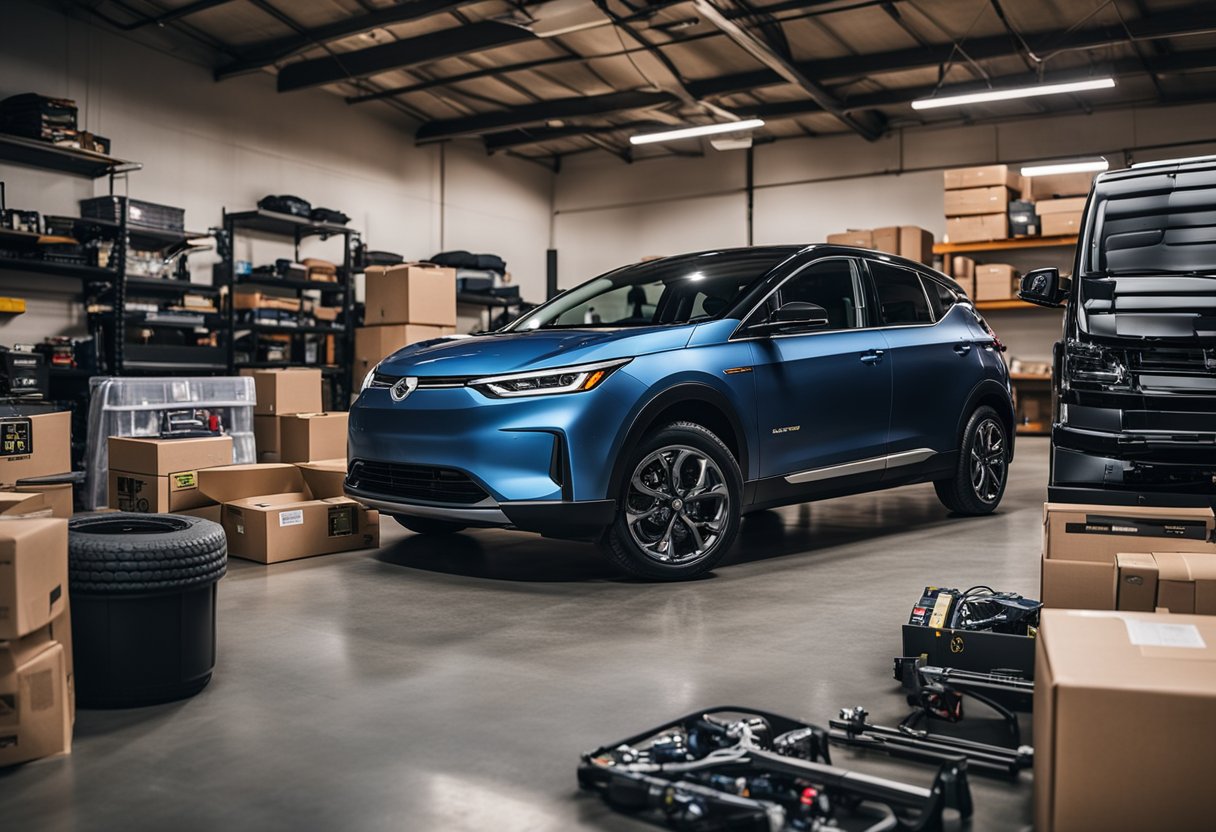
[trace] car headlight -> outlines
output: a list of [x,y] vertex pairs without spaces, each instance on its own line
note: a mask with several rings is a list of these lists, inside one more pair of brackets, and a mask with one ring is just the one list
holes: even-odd
[[1070,339],[1065,348],[1065,383],[1098,386],[1109,388],[1126,387],[1128,379],[1127,370],[1119,355],[1097,345]]
[[633,359],[625,358],[584,365],[479,378],[469,381],[468,385],[491,397],[502,398],[586,392],[600,385],[610,374]]
[[371,384],[375,374],[378,370],[379,364],[373,366],[365,376],[361,384],[360,391],[361,393],[368,388]]

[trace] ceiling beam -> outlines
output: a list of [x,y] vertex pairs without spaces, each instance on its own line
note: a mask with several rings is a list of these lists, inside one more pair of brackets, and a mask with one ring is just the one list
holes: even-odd
[[679,101],[675,96],[663,92],[629,91],[582,97],[575,97],[528,104],[507,109],[451,119],[427,122],[420,126],[415,135],[416,144],[423,144],[450,139],[474,136],[545,124],[557,120],[605,116],[625,111],[651,108]]
[[487,152],[492,153],[512,148],[537,144],[561,139],[608,135],[624,131],[653,130],[671,126],[653,121],[637,121],[622,124],[602,125],[566,125],[557,127],[541,126],[521,128],[486,134],[482,136]]
[[[1088,50],[1128,43],[1129,37],[1139,40],[1155,40],[1216,31],[1216,4],[1205,2],[1178,10],[1128,22],[1127,26],[1105,26],[1079,30],[1061,38],[1058,30],[1027,34],[1025,38],[1040,61],[1054,52]],[[795,68],[817,84],[833,79],[869,77],[877,74],[934,67],[962,57],[953,44],[930,46],[797,63]],[[787,79],[770,68],[689,82],[689,90],[694,96],[701,97],[745,92],[761,87],[787,83]],[[975,60],[1015,57],[1019,54],[1007,35],[970,39],[964,43],[966,55]]]
[[410,0],[395,5],[340,20],[285,37],[253,44],[240,50],[240,57],[231,63],[219,67],[215,72],[215,80],[222,80],[231,76],[264,68],[301,51],[326,42],[367,32],[382,27],[409,22],[438,14],[450,12],[479,0]]
[[799,87],[823,110],[830,113],[855,132],[872,142],[882,135],[882,126],[871,119],[857,118],[845,112],[834,96],[818,83],[810,79],[790,61],[735,22],[727,18],[718,7],[708,0],[695,0],[694,7],[700,15],[721,31],[731,40],[785,81]]

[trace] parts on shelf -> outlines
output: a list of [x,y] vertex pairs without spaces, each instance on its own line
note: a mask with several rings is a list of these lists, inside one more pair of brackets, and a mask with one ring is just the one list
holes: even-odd
[[298,197],[290,195],[268,195],[257,202],[258,208],[268,211],[296,216],[307,219],[311,218],[312,207],[310,203]]
[[359,265],[361,269],[371,266],[387,266],[398,265],[404,263],[404,258],[402,255],[392,252],[372,250],[367,250],[365,246],[360,249]]
[[12,348],[0,347],[0,397],[42,399],[49,394],[49,372],[46,358],[31,346],[16,346]]
[[863,707],[841,709],[839,718],[830,721],[829,740],[838,744],[887,754],[895,758],[940,765],[947,763],[961,756],[966,757],[969,771],[1016,779],[1021,771],[1033,767],[1033,748],[1025,745],[1006,747],[916,729],[904,723],[896,727],[876,725],[869,722],[869,714]]
[[122,222],[125,217],[128,228],[137,230],[144,229],[172,232],[184,232],[184,209],[133,199],[123,196],[101,196],[80,201],[81,218],[86,219],[94,219],[110,222]]
[[176,410],[167,410],[163,412],[160,433],[160,438],[194,438],[223,435],[222,411],[203,408],[188,408]]
[[278,258],[273,264],[254,267],[251,272],[254,275],[279,279],[307,280],[309,275],[309,269],[307,265],[284,258]]
[[345,225],[350,221],[350,217],[341,211],[334,209],[319,207],[309,210],[308,217],[314,222],[338,225]]
[[731,707],[700,711],[583,755],[578,772],[580,787],[597,792],[614,809],[659,820],[677,829],[700,830],[813,831],[835,828],[838,817],[870,817],[879,823],[872,828],[911,830],[940,830],[946,809],[956,810],[964,820],[973,814],[966,760],[961,754],[946,758],[929,789],[847,770],[831,765],[827,734],[822,728],[763,711]]

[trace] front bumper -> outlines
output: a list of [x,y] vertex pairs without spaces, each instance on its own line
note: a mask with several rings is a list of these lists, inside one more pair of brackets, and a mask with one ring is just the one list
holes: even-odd
[[370,507],[389,514],[443,520],[476,528],[507,528],[538,533],[548,537],[585,540],[596,540],[615,518],[616,506],[613,500],[583,501],[509,501],[501,504],[490,500],[471,506],[442,505],[401,501],[348,485],[344,488],[346,495]]

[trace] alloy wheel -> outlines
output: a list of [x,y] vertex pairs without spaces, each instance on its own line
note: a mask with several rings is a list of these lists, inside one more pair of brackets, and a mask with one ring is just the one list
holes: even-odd
[[1006,473],[1006,448],[1003,428],[993,419],[985,419],[977,426],[970,453],[971,484],[977,497],[985,503],[991,503],[998,499],[1001,493]]
[[632,474],[626,498],[625,520],[633,541],[647,557],[665,564],[687,564],[705,557],[720,540],[730,517],[730,496],[724,475],[718,465],[703,452],[688,446],[671,445],[652,452],[639,463]]

